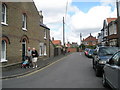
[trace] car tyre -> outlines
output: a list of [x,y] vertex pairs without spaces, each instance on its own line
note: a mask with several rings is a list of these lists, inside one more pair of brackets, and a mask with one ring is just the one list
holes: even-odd
[[95,69],[94,60],[92,60],[93,69]]
[[98,74],[100,74],[98,69],[95,69],[95,73],[97,77],[101,76]]
[[104,87],[107,87],[108,85],[106,81],[105,74],[103,72],[102,83]]

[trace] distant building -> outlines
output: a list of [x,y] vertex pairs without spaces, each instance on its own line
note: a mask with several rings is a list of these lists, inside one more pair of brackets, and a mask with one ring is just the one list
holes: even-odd
[[52,38],[52,42],[55,47],[54,50],[54,56],[57,56],[62,54],[63,52],[62,51],[63,49],[61,44],[61,40],[54,40],[54,38]]
[[54,40],[54,38],[52,38],[52,42],[55,46],[60,47],[61,47],[61,40]]
[[98,44],[98,39],[95,38],[97,37],[94,37],[90,34],[91,35],[86,38],[82,40],[82,44],[86,45],[87,46],[94,46]]
[[77,42],[72,42],[71,47],[78,47],[78,46]]
[[71,45],[69,41],[66,45],[66,47],[69,47],[67,48],[71,47]]

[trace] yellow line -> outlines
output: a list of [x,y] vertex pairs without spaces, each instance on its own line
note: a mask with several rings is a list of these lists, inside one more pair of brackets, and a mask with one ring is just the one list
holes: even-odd
[[64,57],[60,59],[44,67],[31,73],[21,76],[20,76],[16,78],[20,78],[24,77],[29,76],[36,73],[41,71],[51,66],[60,61],[65,59],[66,58],[68,57]]

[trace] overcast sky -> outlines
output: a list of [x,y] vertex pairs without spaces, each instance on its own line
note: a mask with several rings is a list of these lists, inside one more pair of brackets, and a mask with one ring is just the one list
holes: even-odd
[[[56,41],[57,40],[62,40],[62,29],[63,31],[62,23],[63,15],[65,18],[65,41],[74,42],[78,42],[79,45],[80,41],[79,34],[82,33],[82,37],[84,38],[88,36],[91,32],[93,36],[97,36],[98,33],[98,31],[99,33],[103,26],[103,20],[107,18],[110,18],[117,17],[116,7],[116,3],[112,1],[115,1],[113,0],[96,0],[96,2],[92,0],[89,0],[89,3],[88,0],[34,0],[35,3],[39,11],[42,10],[44,18],[44,24],[45,24],[50,28],[51,32],[51,38],[54,37]],[[66,11],[66,4],[67,6],[67,14]],[[107,2],[102,2],[104,1],[109,1]],[[67,4],[68,1],[68,6]]]

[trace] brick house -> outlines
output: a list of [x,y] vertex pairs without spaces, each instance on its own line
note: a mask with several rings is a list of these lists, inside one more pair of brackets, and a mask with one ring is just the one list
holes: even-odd
[[116,20],[117,19],[116,17],[114,21],[113,19],[108,25],[108,36],[107,37],[109,46],[118,46],[118,32]]
[[61,44],[61,40],[54,40],[54,38],[52,38],[52,42],[54,45],[55,46],[54,51],[54,56],[57,56],[62,54],[63,52],[63,48]]
[[94,37],[90,34],[91,35],[86,38],[82,40],[82,44],[86,45],[87,46],[94,46],[98,44],[98,39],[95,38],[97,37]]
[[26,54],[26,50],[28,46],[32,48],[35,47],[39,54],[41,58],[47,57],[47,58],[51,56],[50,53],[50,30],[47,26],[43,24],[43,19],[42,12],[38,12],[38,11],[34,3],[35,2],[4,2],[0,2],[2,9],[1,7],[2,15],[1,26],[2,30],[2,34],[1,43],[2,47],[1,54],[1,58],[0,62],[2,63],[3,67],[4,67],[21,63],[21,62]]

